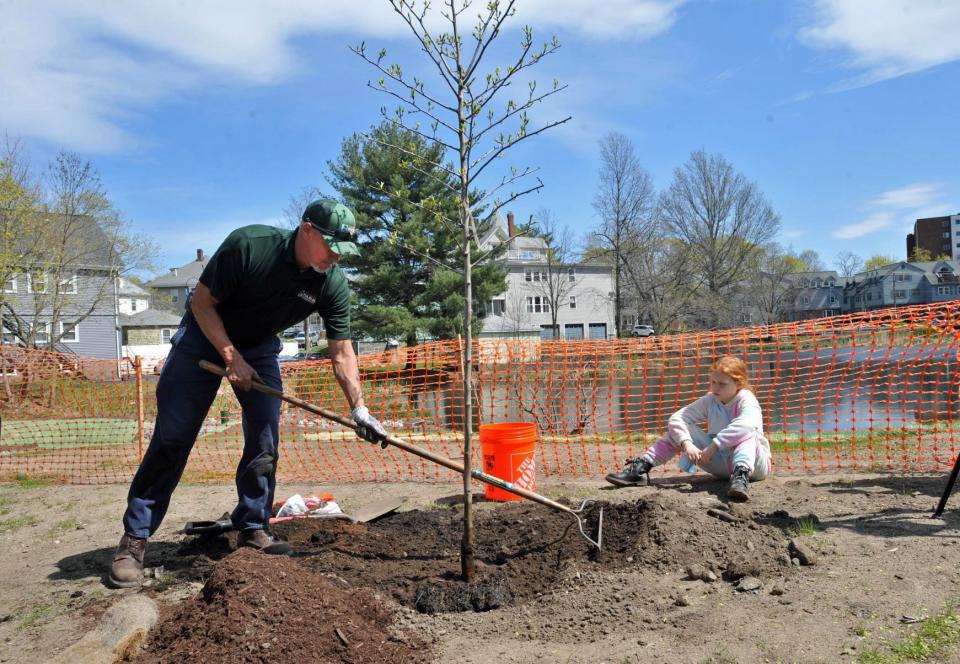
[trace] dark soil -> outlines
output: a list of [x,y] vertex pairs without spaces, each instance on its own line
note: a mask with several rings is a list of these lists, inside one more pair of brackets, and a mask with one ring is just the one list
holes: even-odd
[[[396,602],[424,613],[489,611],[551,595],[572,566],[600,570],[672,570],[695,563],[732,582],[745,576],[785,576],[796,572],[790,565],[785,527],[794,522],[786,516],[757,514],[744,507],[717,502],[711,510],[692,507],[680,496],[662,494],[633,502],[603,505],[603,550],[599,552],[582,538],[571,515],[530,503],[485,504],[476,514],[476,575],[468,585],[460,580],[461,508],[401,512],[371,524],[305,519],[279,523],[274,531],[293,545],[293,557],[272,557],[246,549],[233,553],[233,535],[187,539],[179,552],[190,564],[176,573],[192,577],[210,575],[202,593],[166,616],[152,635],[143,662],[205,661],[324,662],[428,662],[428,644],[391,626]],[[595,537],[600,506],[594,504],[584,515],[586,531]]]
[[345,589],[307,569],[290,557],[264,555],[250,549],[242,549],[228,556],[217,564],[200,594],[170,611],[151,634],[147,649],[136,661],[145,663],[216,662],[251,662],[292,663],[315,662],[384,663],[382,664],[429,662],[429,654],[416,637],[391,630],[392,610],[375,592],[363,589]]

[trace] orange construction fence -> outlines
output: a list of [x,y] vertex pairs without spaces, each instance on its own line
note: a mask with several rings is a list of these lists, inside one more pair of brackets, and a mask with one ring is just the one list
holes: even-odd
[[[476,339],[473,354],[474,431],[484,422],[527,421],[538,425],[537,477],[598,477],[639,454],[663,433],[669,414],[706,392],[710,362],[719,355],[736,354],[747,362],[753,387],[763,407],[766,435],[771,441],[777,472],[800,473],[842,469],[920,471],[948,469],[957,454],[960,419],[958,352],[960,301],[931,305],[896,308],[775,325],[629,339],[557,341],[534,338]],[[138,362],[106,361],[7,346],[0,349],[0,479],[35,477],[77,483],[125,482],[132,478],[154,428],[156,371]],[[392,434],[449,457],[462,457],[462,344],[446,340],[360,357],[366,404]],[[396,480],[434,481],[455,479],[449,471],[392,448],[385,450],[358,440],[351,432],[286,403],[282,408],[279,478],[303,481]],[[232,478],[242,445],[241,411],[225,380],[201,431],[185,475],[190,480]],[[326,360],[283,364],[284,390],[295,397],[347,414],[348,408]],[[475,435],[472,462],[481,468],[479,437]]]

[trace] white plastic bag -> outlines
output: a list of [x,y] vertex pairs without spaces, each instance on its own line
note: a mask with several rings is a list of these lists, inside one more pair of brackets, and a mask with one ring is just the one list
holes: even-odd
[[300,494],[295,494],[284,502],[277,514],[277,518],[291,516],[301,515],[307,513],[308,509],[303,498]]

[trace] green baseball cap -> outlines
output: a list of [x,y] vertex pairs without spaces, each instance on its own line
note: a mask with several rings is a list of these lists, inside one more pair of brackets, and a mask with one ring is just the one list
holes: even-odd
[[327,199],[319,199],[310,203],[305,209],[301,220],[308,222],[322,234],[333,252],[340,255],[360,254],[355,242],[356,238],[356,223],[353,213],[344,205],[335,201]]

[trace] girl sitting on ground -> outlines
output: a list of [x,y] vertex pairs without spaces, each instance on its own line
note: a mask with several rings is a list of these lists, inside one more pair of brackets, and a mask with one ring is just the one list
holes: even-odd
[[[668,432],[648,449],[643,457],[627,461],[625,469],[621,473],[607,475],[606,480],[619,487],[640,486],[649,484],[649,470],[680,454],[680,467],[692,472],[697,466],[718,477],[731,479],[727,496],[733,500],[747,501],[749,480],[760,481],[770,473],[771,457],[769,442],[763,434],[762,412],[758,400],[750,390],[745,362],[735,356],[722,356],[711,365],[709,392],[676,412],[668,419]],[[709,424],[707,433],[699,427],[705,422]]]

